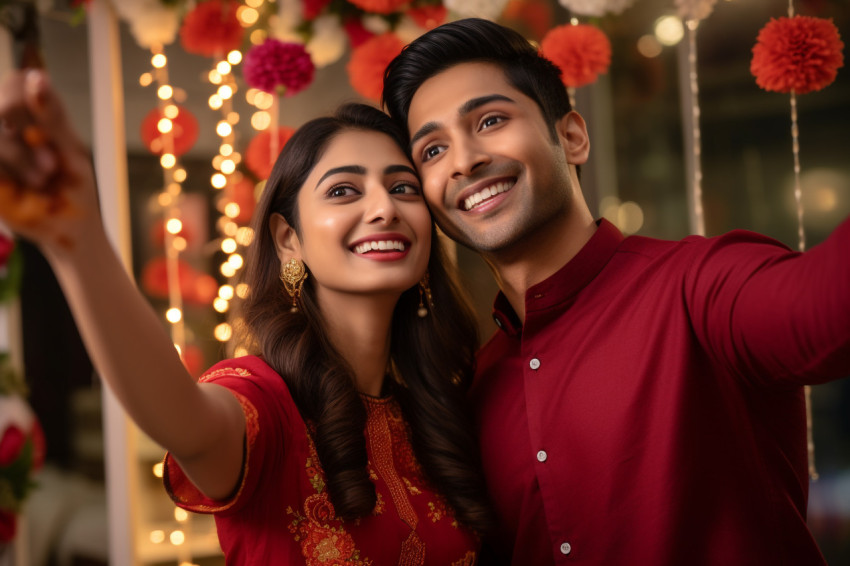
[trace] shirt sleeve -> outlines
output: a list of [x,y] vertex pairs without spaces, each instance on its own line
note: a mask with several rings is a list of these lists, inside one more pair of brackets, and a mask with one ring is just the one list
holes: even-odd
[[176,505],[190,511],[202,513],[231,513],[240,509],[253,497],[265,474],[282,463],[287,436],[292,426],[291,418],[294,405],[281,377],[258,359],[239,359],[220,362],[203,375],[199,381],[203,383],[214,383],[229,390],[239,402],[245,416],[246,429],[244,441],[242,468],[238,485],[230,497],[217,501],[206,496],[192,484],[171,454],[167,453],[164,459],[163,483],[166,491]]
[[794,252],[774,240],[750,232],[738,231],[697,243],[701,247],[686,274],[685,297],[696,334],[706,350],[730,371],[755,384],[801,385],[819,383],[850,375],[850,248],[850,219],[846,219],[826,241],[804,253]]

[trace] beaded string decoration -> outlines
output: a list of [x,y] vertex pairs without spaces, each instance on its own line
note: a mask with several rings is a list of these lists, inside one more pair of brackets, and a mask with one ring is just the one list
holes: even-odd
[[[798,248],[802,253],[806,248],[804,221],[804,211],[800,178],[800,152],[797,101],[797,95],[820,90],[833,82],[843,62],[842,50],[844,46],[837,29],[831,20],[795,15],[793,0],[789,0],[787,17],[772,19],[759,33],[753,52],[750,69],[758,85],[765,90],[790,94],[792,147],[794,180],[794,191],[798,229]],[[818,474],[815,465],[812,427],[811,388],[807,385],[804,389],[805,395],[809,475],[812,480],[817,480]]]

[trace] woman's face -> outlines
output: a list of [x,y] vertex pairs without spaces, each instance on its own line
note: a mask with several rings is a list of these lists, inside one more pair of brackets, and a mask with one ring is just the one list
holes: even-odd
[[344,130],[333,138],[307,178],[298,195],[298,211],[300,226],[298,241],[301,257],[311,273],[319,298],[328,293],[382,293],[399,294],[417,283],[426,270],[431,248],[431,217],[422,196],[418,177],[405,155],[388,136],[374,131]]

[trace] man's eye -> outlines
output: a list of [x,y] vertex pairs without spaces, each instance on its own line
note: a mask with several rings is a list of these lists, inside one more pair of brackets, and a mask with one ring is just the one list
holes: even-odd
[[433,145],[435,146],[430,146],[426,148],[423,152],[423,159],[422,157],[423,162],[427,161],[435,157],[441,153],[445,148],[442,146]]
[[483,119],[481,125],[481,129],[485,129],[503,121],[505,119],[501,116],[488,116]]

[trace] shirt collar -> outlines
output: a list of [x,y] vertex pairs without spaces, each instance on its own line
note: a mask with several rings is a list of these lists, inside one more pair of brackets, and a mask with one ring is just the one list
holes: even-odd
[[[624,238],[620,231],[611,223],[604,218],[597,221],[597,229],[590,239],[572,259],[550,277],[528,289],[525,296],[526,316],[534,312],[550,308],[566,301],[586,286],[603,268],[614,254]],[[500,291],[497,295],[494,304],[493,318],[499,328],[512,336],[521,333],[521,325],[519,319],[504,294]]]

